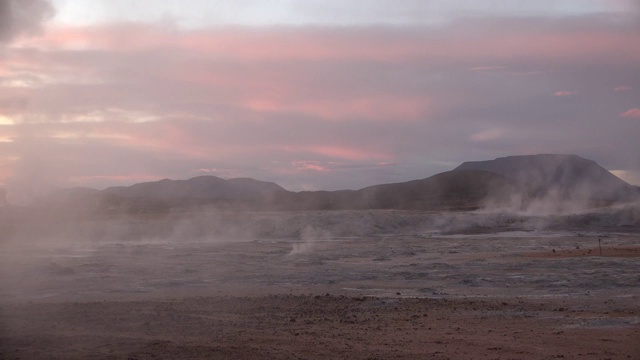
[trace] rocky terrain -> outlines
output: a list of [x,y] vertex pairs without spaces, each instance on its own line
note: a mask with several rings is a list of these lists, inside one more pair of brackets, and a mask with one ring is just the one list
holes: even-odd
[[598,359],[635,359],[640,355],[640,219],[637,205],[559,216],[479,212],[448,213],[388,210],[225,213],[216,210],[187,214],[125,216],[75,219],[42,219],[14,232],[0,247],[0,357],[8,359],[178,359],[237,358],[312,359],[331,358],[538,359],[573,358]]

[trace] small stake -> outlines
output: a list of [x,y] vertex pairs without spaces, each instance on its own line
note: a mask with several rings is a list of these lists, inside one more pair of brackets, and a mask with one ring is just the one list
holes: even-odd
[[602,256],[601,240],[600,236],[598,239],[599,247],[600,256]]

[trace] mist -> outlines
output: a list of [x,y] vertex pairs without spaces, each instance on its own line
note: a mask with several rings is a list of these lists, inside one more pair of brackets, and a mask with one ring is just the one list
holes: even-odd
[[[629,296],[615,300],[617,308],[632,309],[636,301],[637,266],[634,257],[640,255],[640,205],[622,204],[568,213],[532,205],[527,209],[429,210],[263,210],[242,206],[199,205],[194,207],[151,210],[148,206],[104,211],[88,211],[84,208],[3,205],[0,209],[0,322],[2,326],[0,354],[19,353],[38,360],[33,348],[70,357],[106,356],[102,349],[125,356],[149,352],[164,354],[166,349],[154,347],[159,337],[182,346],[176,355],[190,357],[194,349],[180,338],[190,333],[190,340],[203,344],[222,336],[226,344],[237,339],[238,333],[270,321],[262,314],[285,314],[288,326],[303,321],[306,328],[312,320],[297,320],[321,299],[358,304],[357,319],[382,311],[377,316],[388,314],[387,302],[401,308],[406,301],[420,299],[458,306],[482,298],[473,308],[498,298],[499,304],[514,301],[528,313],[550,299],[572,299],[577,309],[592,316],[615,291]],[[329,331],[358,320],[346,315],[322,331]],[[36,345],[20,346],[23,337],[43,339]],[[432,305],[422,305],[420,313],[436,318]],[[333,317],[326,304],[318,310],[323,320]],[[615,319],[624,327],[633,322],[625,317]],[[281,334],[276,340],[299,341]],[[115,341],[124,337],[134,346]],[[533,299],[536,305],[526,303],[521,299]],[[66,341],[47,341],[62,336]],[[228,319],[242,319],[239,324]]]
[[640,61],[639,2],[598,0],[538,2],[515,1],[500,5],[490,1],[404,2],[266,2],[166,1],[0,0],[0,358],[30,359],[171,359],[424,358],[637,358],[640,311],[640,189],[634,181],[640,178]]

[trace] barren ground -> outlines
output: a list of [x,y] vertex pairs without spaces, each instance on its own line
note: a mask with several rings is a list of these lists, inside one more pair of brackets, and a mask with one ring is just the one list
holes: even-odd
[[484,214],[429,214],[394,212],[319,212],[287,214],[254,214],[241,221],[201,213],[196,221],[172,218],[102,219],[19,231],[0,245],[0,359],[313,359],[336,358],[371,359],[640,359],[640,233],[632,220],[604,214],[550,220],[530,217],[509,217]]

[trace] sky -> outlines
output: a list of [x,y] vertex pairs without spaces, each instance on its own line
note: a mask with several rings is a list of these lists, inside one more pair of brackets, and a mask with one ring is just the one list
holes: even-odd
[[464,161],[486,160],[504,156],[549,153],[576,154],[595,161],[631,184],[640,183],[640,0],[435,0],[353,0],[153,0],[0,0],[0,185],[8,189],[10,199],[27,199],[54,188],[83,186],[97,188],[164,179],[185,179],[205,174],[227,178],[246,177],[275,182],[292,191],[358,189],[370,185],[419,179],[452,169]]

